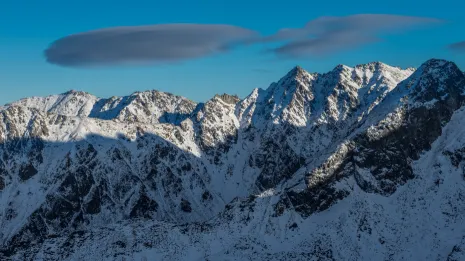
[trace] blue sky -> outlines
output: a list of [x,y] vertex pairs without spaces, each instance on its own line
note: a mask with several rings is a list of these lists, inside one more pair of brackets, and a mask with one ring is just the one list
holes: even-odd
[[[98,96],[127,95],[135,91],[154,89],[170,92],[198,101],[205,101],[215,94],[224,92],[244,97],[255,87],[265,88],[272,82],[277,80],[297,64],[311,72],[325,72],[340,64],[352,65],[376,61],[404,67],[417,66],[429,58],[441,58],[454,61],[465,71],[465,52],[452,51],[446,46],[465,40],[465,17],[463,13],[465,2],[458,0],[426,1],[402,1],[398,0],[382,1],[249,1],[242,0],[204,1],[86,1],[38,1],[26,0],[20,1],[6,0],[1,3],[0,14],[0,70],[1,105],[28,96],[40,96],[61,93],[71,89],[86,91]],[[323,16],[348,16],[357,14],[387,14],[436,18],[445,22],[412,30],[382,36],[383,41],[366,45],[320,57],[295,57],[283,59],[263,50],[275,47],[279,43],[267,43],[239,46],[229,52],[170,63],[160,63],[156,65],[134,66],[85,67],[81,68],[65,67],[47,63],[43,53],[51,43],[62,37],[92,30],[118,26],[131,26],[173,23],[222,24],[232,25],[256,31],[264,36],[272,35],[282,28],[301,28],[308,22]]]

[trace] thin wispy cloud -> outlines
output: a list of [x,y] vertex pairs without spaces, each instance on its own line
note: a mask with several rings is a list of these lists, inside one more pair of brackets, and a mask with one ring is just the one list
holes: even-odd
[[92,31],[70,35],[53,42],[45,52],[46,59],[49,63],[70,67],[130,64],[161,63],[178,61],[206,56],[227,51],[240,43],[257,35],[255,31],[230,25],[200,24],[159,24],[161,25],[143,26],[117,27]]
[[452,43],[454,44],[449,45],[449,49],[456,51],[461,51],[465,52],[465,41],[461,41],[463,42]]
[[287,43],[271,50],[278,55],[294,57],[307,57],[327,55],[333,53],[358,47],[362,45],[380,41],[383,34],[389,34],[401,32],[414,29],[419,27],[441,23],[441,20],[433,18],[393,15],[377,14],[360,14],[351,16],[335,17],[321,17],[309,22],[302,28],[288,28],[279,30],[276,34],[262,38],[258,41],[263,42],[272,42],[283,41]]

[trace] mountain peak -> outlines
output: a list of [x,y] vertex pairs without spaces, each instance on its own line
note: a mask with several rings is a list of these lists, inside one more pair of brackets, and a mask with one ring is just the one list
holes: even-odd
[[220,99],[224,102],[230,104],[235,104],[239,102],[240,100],[240,98],[236,95],[231,95],[224,93],[222,94],[217,94],[213,97],[215,98],[219,98]]
[[411,76],[408,81],[404,81],[400,89],[398,90],[409,90],[409,93],[412,95],[410,101],[416,106],[421,106],[427,103],[429,107],[440,101],[449,100],[449,102],[462,104],[462,94],[465,93],[465,76],[454,62],[441,59],[430,59],[421,65]]
[[456,71],[456,70],[460,71],[460,70],[456,64],[454,62],[443,59],[438,59],[434,58],[428,60],[422,64],[421,65],[418,69],[419,70],[428,70],[436,68],[437,69],[442,68],[444,69],[449,68],[449,70],[451,70]]
[[73,95],[71,94],[78,95],[91,95],[90,93],[82,91],[72,89],[68,91],[67,91],[61,94],[64,95]]
[[430,59],[422,64],[418,69],[419,73],[424,74],[431,74],[437,76],[441,76],[437,74],[451,73],[458,74],[456,73],[461,72],[457,65],[453,62],[442,59]]
[[287,81],[292,80],[307,81],[311,79],[313,79],[317,77],[318,73],[310,73],[297,64],[296,66],[291,69],[285,76],[281,78],[279,82]]
[[453,62],[443,59],[436,58],[432,58],[423,63],[423,65],[427,64],[428,65],[443,65],[447,63],[451,63]]
[[303,72],[301,71],[305,72],[305,71],[300,65],[296,65],[292,70],[298,71],[299,72]]
[[379,61],[373,61],[375,62],[371,62],[364,64],[359,64],[355,66],[355,68],[360,69],[370,69],[372,71],[379,70],[384,67],[388,66],[390,66],[386,64]]
[[346,65],[342,64],[338,64],[332,71],[333,72],[341,72],[351,70],[352,68]]
[[286,75],[287,76],[295,77],[303,74],[308,74],[308,72],[301,67],[302,66],[297,65],[291,69]]

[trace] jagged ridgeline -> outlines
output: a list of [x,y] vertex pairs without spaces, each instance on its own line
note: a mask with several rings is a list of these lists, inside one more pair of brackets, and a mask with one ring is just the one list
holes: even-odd
[[160,91],[138,92],[126,97],[98,98],[85,92],[71,91],[60,95],[28,98],[0,107],[0,260],[465,260],[465,254],[465,124],[465,75],[453,62],[431,59],[417,68],[402,69],[377,62],[351,67],[339,65],[326,74],[309,73],[298,66],[266,89],[256,89],[244,99],[228,94],[217,95],[203,104]]

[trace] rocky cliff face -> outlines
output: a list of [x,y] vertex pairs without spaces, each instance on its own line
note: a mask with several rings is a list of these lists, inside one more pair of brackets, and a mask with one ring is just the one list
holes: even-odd
[[[461,225],[463,215],[465,140],[464,128],[465,76],[454,63],[433,59],[416,69],[402,69],[377,62],[353,67],[340,65],[327,74],[308,73],[298,66],[267,89],[256,89],[244,99],[224,94],[198,104],[184,98],[157,91],[138,92],[129,96],[101,99],[86,93],[73,91],[56,96],[27,98],[3,107],[0,112],[0,231],[0,258],[7,260],[253,260],[402,260],[461,260],[465,230]],[[420,240],[431,246],[430,251],[416,251]]]

